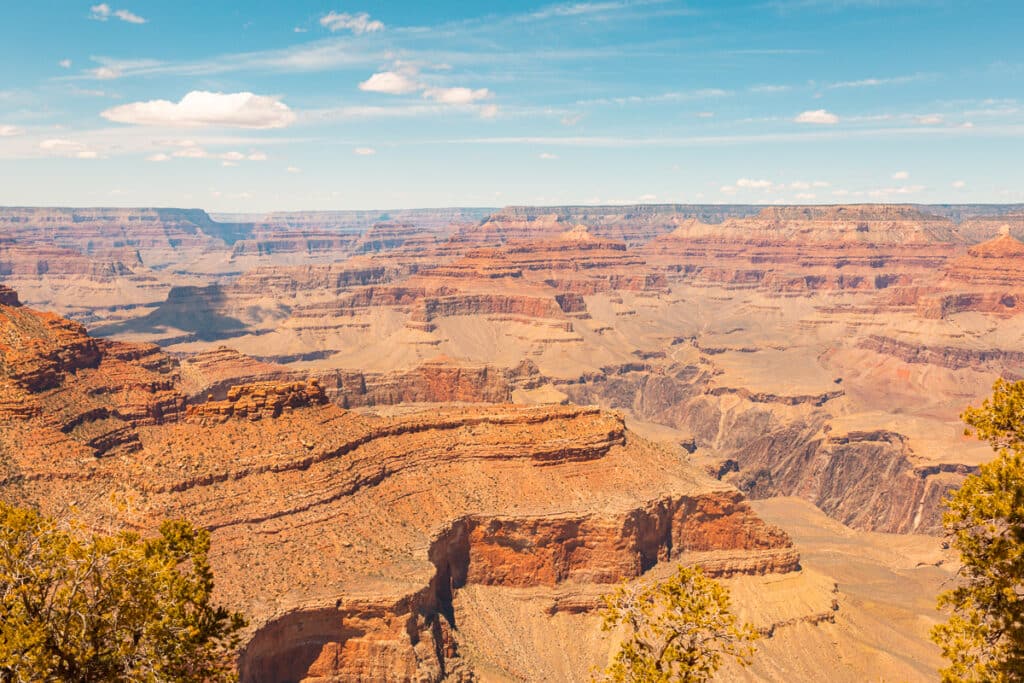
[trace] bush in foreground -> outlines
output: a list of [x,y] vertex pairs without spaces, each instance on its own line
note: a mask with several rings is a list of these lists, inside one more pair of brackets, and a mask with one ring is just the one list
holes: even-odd
[[122,681],[228,681],[236,678],[231,653],[237,645],[238,632],[245,624],[243,616],[211,603],[213,578],[207,558],[210,544],[209,533],[183,521],[165,521],[156,537],[147,539],[128,532],[111,535],[88,535],[39,513],[0,502],[0,681],[66,681],[79,683]]
[[672,577],[662,583],[620,586],[613,595],[605,596],[603,629],[611,630],[625,624],[629,633],[600,679],[617,683],[695,683],[710,680],[721,665],[724,657],[733,657],[744,665],[749,664],[758,634],[751,624],[739,624],[737,618],[730,610],[730,600],[727,588],[703,574],[700,568],[680,567]]

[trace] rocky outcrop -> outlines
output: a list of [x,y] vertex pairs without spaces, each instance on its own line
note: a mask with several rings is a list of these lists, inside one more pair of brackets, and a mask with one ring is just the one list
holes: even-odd
[[24,307],[0,303],[0,422],[21,425],[42,435],[31,443],[33,450],[62,434],[84,447],[86,453],[97,456],[139,449],[137,428],[178,420],[184,412],[184,397],[175,389],[177,364],[152,345],[136,345],[95,339],[87,335],[83,326],[47,313],[40,313]]
[[297,408],[326,404],[326,396],[317,378],[311,378],[305,382],[277,383],[270,382],[236,385],[228,389],[224,400],[216,401],[211,393],[206,402],[189,406],[186,415],[189,419],[203,423],[209,420],[218,420],[225,421],[231,418],[248,419],[254,422],[264,418],[276,418]]
[[440,318],[456,316],[479,315],[520,315],[533,318],[561,318],[564,314],[560,305],[553,297],[549,298],[496,294],[455,294],[445,296],[427,297],[421,300],[412,311],[411,321],[428,323]]
[[927,364],[955,370],[970,368],[985,372],[995,372],[1005,377],[1014,377],[1024,365],[1024,352],[1004,349],[976,349],[948,346],[932,346],[913,343],[879,335],[870,335],[857,342],[857,347],[897,358],[906,363]]
[[974,468],[956,464],[919,467],[914,465],[914,456],[901,435],[890,432],[852,432],[842,435],[822,435],[819,424],[794,424],[756,439],[736,455],[742,471],[734,478],[739,488],[755,498],[776,495],[796,495],[811,501],[829,515],[851,526],[893,533],[941,533],[942,499]]

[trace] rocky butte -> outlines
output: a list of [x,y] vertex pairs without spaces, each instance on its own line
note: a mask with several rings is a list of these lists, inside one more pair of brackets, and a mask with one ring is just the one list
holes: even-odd
[[601,634],[597,599],[617,581],[656,578],[678,562],[699,563],[729,583],[738,610],[767,636],[750,671],[726,670],[727,680],[801,680],[827,669],[835,680],[933,680],[939,659],[926,634],[937,618],[933,598],[955,570],[939,538],[942,497],[991,453],[962,434],[959,412],[987,395],[995,377],[1024,378],[1022,207],[885,205],[778,207],[662,205],[623,207],[511,207],[499,210],[299,213],[214,218],[193,210],[0,209],[0,355],[0,495],[57,512],[72,502],[94,526],[151,529],[162,517],[184,515],[213,530],[215,571],[221,598],[253,618],[239,661],[242,680],[470,680],[583,680],[607,659],[616,635]]

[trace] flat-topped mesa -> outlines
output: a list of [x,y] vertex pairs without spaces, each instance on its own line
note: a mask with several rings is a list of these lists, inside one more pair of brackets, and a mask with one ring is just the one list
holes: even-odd
[[298,230],[324,230],[332,232],[362,233],[368,225],[380,222],[393,222],[406,223],[442,232],[452,224],[462,224],[477,223],[494,210],[489,208],[454,208],[378,210],[316,211],[296,211],[249,215],[214,214],[218,220],[235,221],[239,220],[255,222],[265,228],[282,228]]
[[695,221],[685,221],[670,235],[675,238],[707,239],[716,237],[753,244],[792,243],[820,244],[825,243],[846,243],[907,245],[914,244],[957,243],[961,241],[952,220],[926,213],[915,207],[894,205],[852,205],[848,206],[808,206],[766,207],[755,216],[725,220],[716,227]]
[[952,221],[905,206],[858,205],[810,207],[771,207],[762,209],[756,216],[726,220],[716,225],[686,219],[670,234],[658,237],[639,251],[652,266],[662,266],[669,278],[731,288],[752,288],[795,295],[821,290],[871,290],[910,285],[922,280],[934,280],[934,272],[962,248]]
[[200,250],[234,242],[249,235],[254,227],[250,224],[222,223],[212,220],[205,211],[198,209],[138,208],[54,208],[0,207],[0,227],[5,235],[27,243],[44,243],[88,253],[98,249],[126,246],[140,250],[147,264],[171,258],[177,250]]
[[12,240],[0,241],[0,276],[31,279],[43,276],[84,276],[93,281],[108,281],[120,276],[132,275],[133,270],[144,265],[137,250],[125,247],[94,251],[87,255],[72,249],[41,244],[16,243]]
[[273,382],[261,382],[234,386],[227,390],[225,400],[215,400],[211,394],[206,402],[189,406],[187,410],[187,418],[192,421],[204,422],[211,418],[216,420],[225,421],[231,418],[246,419],[257,421],[264,418],[276,418],[297,408],[321,405],[327,402],[326,395],[317,378],[311,378],[304,382],[277,383]]
[[586,224],[594,236],[621,240],[631,246],[645,244],[656,236],[670,232],[679,219],[698,218],[710,222],[719,222],[727,218],[745,216],[756,212],[756,206],[661,205],[530,207],[524,206],[507,207],[494,213],[480,226],[471,230],[463,230],[460,234],[472,241],[475,232],[478,239],[493,240],[552,238],[577,224]]

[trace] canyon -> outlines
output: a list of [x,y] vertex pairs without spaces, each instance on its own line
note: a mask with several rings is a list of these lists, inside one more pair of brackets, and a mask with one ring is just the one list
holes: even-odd
[[238,665],[242,681],[427,680],[585,680],[605,662],[617,636],[600,632],[599,598],[618,582],[654,580],[681,562],[701,566],[730,585],[738,611],[765,635],[753,667],[723,672],[733,680],[862,680],[868,675],[930,681],[940,660],[927,638],[936,593],[957,567],[941,540],[942,499],[992,453],[965,433],[958,415],[987,396],[995,378],[1024,378],[1024,206],[878,205],[792,207],[656,205],[601,207],[523,207],[211,216],[197,209],[0,209],[0,496],[62,515],[72,508],[93,528],[150,531],[168,516],[185,516],[212,531],[218,597],[251,617]]

